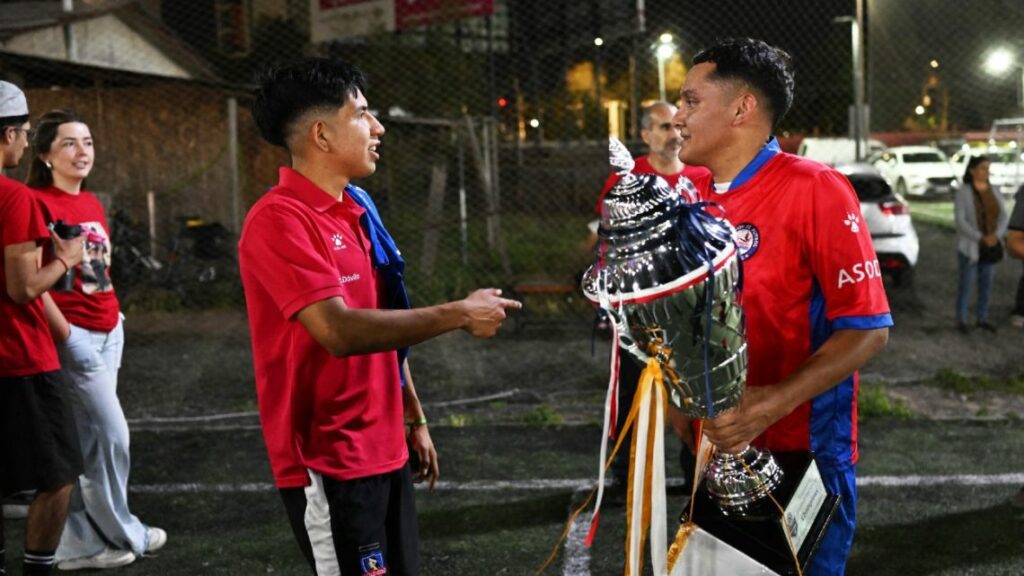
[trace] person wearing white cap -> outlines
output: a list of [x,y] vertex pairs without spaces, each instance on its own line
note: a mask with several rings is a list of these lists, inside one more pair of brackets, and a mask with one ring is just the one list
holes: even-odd
[[[62,533],[72,487],[83,468],[69,400],[65,396],[67,384],[59,363],[54,340],[67,338],[68,325],[49,325],[47,310],[55,306],[45,292],[83,258],[83,241],[78,237],[62,239],[46,227],[32,192],[19,182],[0,175],[0,242],[3,246],[3,265],[0,269],[0,284],[6,288],[0,295],[0,467],[0,492],[4,495],[27,490],[37,490],[27,517],[22,573],[28,576],[52,574],[55,552]],[[4,168],[16,168],[28,145],[29,112],[25,95],[18,87],[0,80],[0,159]],[[3,529],[0,523],[0,575],[6,574]],[[43,245],[52,240],[52,260],[41,267]]]

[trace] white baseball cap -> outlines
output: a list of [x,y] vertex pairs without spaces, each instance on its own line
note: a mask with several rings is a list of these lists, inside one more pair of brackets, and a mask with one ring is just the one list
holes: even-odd
[[29,111],[26,99],[22,90],[13,84],[0,80],[0,118],[16,117],[29,115]]

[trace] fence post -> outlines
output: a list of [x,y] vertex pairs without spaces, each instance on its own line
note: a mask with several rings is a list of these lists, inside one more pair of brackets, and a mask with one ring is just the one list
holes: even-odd
[[433,167],[425,224],[423,251],[420,259],[420,271],[424,278],[432,277],[434,270],[441,227],[443,223],[443,208],[447,175],[447,166],[443,164],[435,164]]
[[149,240],[149,255],[152,257],[156,257],[157,252],[156,227],[156,210],[155,193],[151,191],[146,192]]
[[241,233],[240,224],[240,216],[241,212],[240,201],[240,179],[238,157],[238,111],[236,98],[230,97],[227,101],[228,128],[228,152],[232,207],[231,223],[233,232],[237,235]]

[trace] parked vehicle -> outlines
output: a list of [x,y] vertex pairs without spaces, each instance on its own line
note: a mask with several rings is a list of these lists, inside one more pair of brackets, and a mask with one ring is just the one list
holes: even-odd
[[957,174],[958,178],[962,179],[967,163],[971,156],[983,154],[989,157],[991,161],[989,179],[993,189],[998,191],[1007,196],[1012,196],[1024,183],[1024,152],[1015,146],[991,146],[986,148],[973,148],[962,150],[951,157],[950,162]]
[[902,196],[894,192],[878,170],[866,163],[836,165],[836,169],[850,181],[859,199],[864,223],[868,226],[882,272],[890,276],[896,286],[911,284],[919,253],[919,240],[911,219],[910,208]]
[[[853,163],[857,161],[856,154],[856,141],[851,138],[830,138],[806,137],[799,144],[796,154],[831,165]],[[885,149],[885,145],[880,141],[872,139],[866,139],[861,150],[862,157],[867,157],[874,153]]]
[[887,149],[870,157],[868,161],[877,169],[897,194],[922,196],[951,194],[958,186],[959,182],[957,175],[945,154],[937,148],[928,146],[901,146]]

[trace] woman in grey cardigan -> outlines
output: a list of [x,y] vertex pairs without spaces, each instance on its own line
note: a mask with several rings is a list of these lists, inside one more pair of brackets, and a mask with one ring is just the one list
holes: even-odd
[[964,183],[956,193],[954,205],[957,240],[959,277],[956,304],[957,329],[965,333],[969,332],[968,317],[968,301],[973,285],[977,280],[978,292],[976,318],[978,327],[993,332],[997,331],[995,325],[990,322],[988,316],[995,262],[983,262],[979,261],[980,245],[994,246],[1000,243],[1007,230],[1008,217],[1001,195],[992,188],[989,182],[990,161],[985,155],[971,157],[963,178]]

